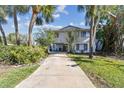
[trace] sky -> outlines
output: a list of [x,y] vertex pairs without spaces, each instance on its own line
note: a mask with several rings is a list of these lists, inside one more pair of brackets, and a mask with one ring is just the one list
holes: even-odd
[[[60,5],[58,5],[56,10],[53,15],[54,19],[54,22],[48,24],[44,24],[41,26],[34,26],[33,31],[34,34],[37,30],[37,28],[46,28],[59,29],[66,26],[71,25],[83,28],[88,28],[85,25],[85,14],[86,13],[77,11],[77,6],[67,5],[68,6],[64,5],[58,6]],[[31,10],[29,12],[23,15],[19,15],[18,13],[17,19],[18,17],[19,31],[22,34],[27,34],[28,32],[28,28],[32,13]],[[7,20],[7,24],[3,24],[3,29],[4,29],[6,34],[8,35],[8,33],[11,33],[15,31],[14,28],[13,18],[12,17],[8,17],[6,18]]]

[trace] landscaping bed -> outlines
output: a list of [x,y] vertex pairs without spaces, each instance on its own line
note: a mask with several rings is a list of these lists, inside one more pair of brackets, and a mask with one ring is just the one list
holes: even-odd
[[92,60],[88,58],[88,56],[87,55],[83,55],[69,54],[68,56],[72,58],[72,60],[74,60],[77,64],[78,65],[79,65],[82,70],[83,68],[83,70],[91,80],[96,87],[112,87],[123,88],[124,86],[124,61],[122,60],[114,59],[106,57],[98,56],[94,56],[94,58]]
[[23,46],[0,46],[0,88],[7,88],[14,87],[36,70],[39,66],[39,62],[43,59],[48,55],[46,51],[46,48],[44,47],[37,46],[33,47]]
[[19,65],[23,64],[27,64],[39,62],[39,61],[47,56],[46,49],[45,47],[40,47],[34,46],[36,47],[21,46],[0,46],[0,61],[1,63],[10,64]]

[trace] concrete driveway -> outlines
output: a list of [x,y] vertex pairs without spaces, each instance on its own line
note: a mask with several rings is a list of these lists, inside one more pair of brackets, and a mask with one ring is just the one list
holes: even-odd
[[67,56],[65,53],[60,53],[58,54],[53,54],[49,55],[49,57],[45,59],[43,64],[41,64],[41,65],[33,74],[16,86],[16,88],[93,88],[95,87],[86,75],[80,68],[80,67],[76,65],[76,63],[69,58]]

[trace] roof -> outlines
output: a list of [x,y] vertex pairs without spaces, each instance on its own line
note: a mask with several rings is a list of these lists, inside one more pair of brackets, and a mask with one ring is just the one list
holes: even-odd
[[89,31],[89,29],[86,29],[74,26],[70,25],[67,26],[60,29],[54,31]]

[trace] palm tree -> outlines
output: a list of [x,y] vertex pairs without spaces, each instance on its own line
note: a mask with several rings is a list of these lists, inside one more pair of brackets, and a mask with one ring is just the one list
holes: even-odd
[[[31,46],[32,44],[32,30],[35,23],[36,21],[36,24],[39,24],[37,25],[41,24],[41,26],[44,20],[47,24],[48,23],[53,21],[53,17],[52,14],[54,13],[55,7],[51,5],[46,5],[48,6],[42,5],[44,6],[39,5],[36,5],[31,7],[32,9],[32,15],[29,26],[29,29],[28,36],[29,34],[28,39],[28,45]],[[41,14],[39,17],[38,14]]]
[[6,36],[1,23],[0,24],[0,29],[3,39],[4,45],[8,45],[7,44]]
[[0,29],[2,36],[4,45],[7,45],[7,41],[6,36],[4,30],[2,26],[3,23],[6,23],[6,15],[7,17],[6,10],[7,10],[6,6],[0,6]]
[[78,10],[81,11],[86,11],[86,16],[85,14],[86,22],[87,23],[91,24],[90,25],[90,36],[89,45],[90,49],[89,58],[91,58],[92,60],[93,56],[93,52],[94,46],[93,48],[94,44],[93,46],[94,42],[96,33],[96,28],[100,19],[100,14],[98,10],[99,8],[100,10],[100,6],[92,5],[88,6],[78,6]]
[[0,46],[2,43],[2,37],[0,35]]
[[16,44],[19,45],[20,45],[20,39],[18,25],[17,14],[24,14],[28,12],[29,10],[29,6],[23,5],[16,5],[12,6],[8,6],[8,10],[10,10],[8,12],[10,16],[13,16],[15,29],[16,40]]
[[85,15],[86,19],[86,24],[88,22],[90,25],[90,40],[89,44],[90,48],[89,58],[91,58],[92,60],[93,56],[93,51],[94,47],[93,44],[95,43],[96,31],[96,30],[101,18],[104,17],[109,16],[107,15],[112,16],[114,15],[111,13],[111,11],[114,12],[117,10],[117,6],[102,6],[94,5],[90,5],[88,6],[78,6],[78,10],[81,11],[83,10],[84,11],[85,9],[86,13],[86,17]]

